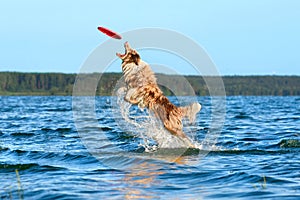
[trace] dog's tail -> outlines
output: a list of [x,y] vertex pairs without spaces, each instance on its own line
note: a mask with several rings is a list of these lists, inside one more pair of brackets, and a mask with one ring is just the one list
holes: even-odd
[[187,117],[189,119],[190,123],[193,123],[195,121],[196,115],[201,109],[201,105],[198,103],[193,103],[187,106],[181,107],[180,108],[183,115],[183,117]]

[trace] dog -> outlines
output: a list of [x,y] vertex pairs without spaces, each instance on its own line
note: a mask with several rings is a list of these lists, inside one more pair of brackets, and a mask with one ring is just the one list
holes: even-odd
[[[125,42],[124,46],[125,48],[125,54],[116,53],[117,57],[119,57],[122,61],[121,66],[126,85],[125,89],[125,95],[124,100],[130,103],[137,105],[141,108],[148,108],[156,117],[160,119],[166,129],[172,134],[183,139],[189,139],[183,131],[182,119],[185,117],[189,118],[189,122],[194,122],[196,115],[200,110],[202,106],[198,103],[192,103],[191,105],[183,107],[178,107],[171,103],[158,86],[155,75],[148,64],[142,60],[139,54],[136,50],[131,48],[128,42]],[[190,141],[190,146],[193,146],[191,142]]]

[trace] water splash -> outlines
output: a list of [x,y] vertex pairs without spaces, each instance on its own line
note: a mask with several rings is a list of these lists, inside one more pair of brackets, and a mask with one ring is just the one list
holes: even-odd
[[[139,108],[129,103],[124,100],[125,92],[124,88],[120,87],[116,92],[116,98],[117,98],[114,111],[115,116],[123,116],[118,118],[119,119],[117,123],[121,126],[123,130],[137,137],[142,139],[142,143],[138,145],[144,147],[146,152],[151,152],[155,151],[159,148],[188,148],[190,141],[186,139],[179,138],[171,134],[164,128],[162,123],[146,109]],[[192,142],[196,147],[200,145],[193,141]]]

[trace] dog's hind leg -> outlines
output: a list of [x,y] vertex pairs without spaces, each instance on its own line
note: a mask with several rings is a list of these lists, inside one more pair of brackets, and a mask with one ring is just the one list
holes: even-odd
[[182,129],[183,128],[179,129],[173,126],[167,121],[164,122],[164,127],[172,134],[180,138],[187,143],[189,148],[195,148],[195,146],[192,142],[190,138],[188,138],[184,132],[183,133]]
[[187,137],[183,132],[181,128],[175,127],[174,126],[171,122],[170,124],[170,121],[165,120],[164,123],[164,127],[172,134],[182,138],[186,138]]

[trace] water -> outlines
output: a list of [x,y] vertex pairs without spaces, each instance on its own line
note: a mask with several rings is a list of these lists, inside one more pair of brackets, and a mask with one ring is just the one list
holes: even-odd
[[[300,199],[300,97],[227,97],[226,104],[226,121],[215,145],[198,150],[194,149],[184,150],[182,157],[180,149],[155,149],[156,142],[147,135],[141,135],[140,131],[122,120],[123,116],[111,114],[111,103],[115,99],[110,97],[96,97],[96,119],[99,127],[89,126],[89,118],[83,115],[81,121],[86,124],[84,134],[78,134],[73,118],[72,103],[72,97],[0,97],[0,178],[0,199],[161,199],[263,199]],[[208,134],[211,118],[211,99],[207,97],[199,97],[198,101],[204,106],[197,117],[196,124],[189,127],[187,132],[197,144],[201,145],[204,137]],[[134,107],[130,107],[129,112],[144,112]]]

